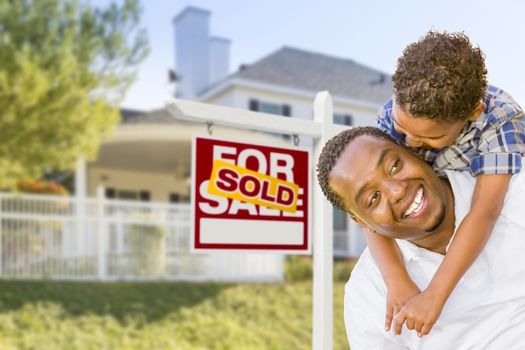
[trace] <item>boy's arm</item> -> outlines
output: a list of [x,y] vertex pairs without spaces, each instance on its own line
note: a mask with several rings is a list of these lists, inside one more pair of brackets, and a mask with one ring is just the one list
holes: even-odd
[[488,175],[482,174],[477,177],[470,212],[465,216],[457,230],[454,238],[444,259],[426,290],[406,304],[405,306],[395,318],[394,322],[395,332],[400,334],[403,322],[407,321],[407,328],[417,330],[420,336],[428,334],[436,321],[446,301],[463,275],[478,256],[490,235],[503,206],[505,196],[512,175]]
[[393,317],[402,307],[405,303],[420,292],[418,288],[410,278],[404,264],[403,258],[397,244],[394,239],[390,238],[371,232],[365,228],[368,247],[379,269],[387,288],[386,312],[385,321],[385,330],[389,332]]

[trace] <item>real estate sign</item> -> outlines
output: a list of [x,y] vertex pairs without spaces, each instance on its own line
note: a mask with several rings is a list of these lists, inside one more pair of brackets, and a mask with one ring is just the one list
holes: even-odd
[[193,137],[192,151],[192,251],[214,251],[218,250],[251,251],[271,251],[300,254],[307,254],[311,253],[310,224],[311,167],[309,151],[304,149],[269,146],[201,136]]

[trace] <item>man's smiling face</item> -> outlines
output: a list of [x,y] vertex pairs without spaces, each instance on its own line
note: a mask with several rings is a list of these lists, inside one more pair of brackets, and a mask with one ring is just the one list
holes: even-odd
[[358,221],[376,232],[389,237],[410,240],[417,240],[422,239],[438,231],[443,225],[449,204],[445,186],[429,165],[415,155],[396,144],[367,135],[362,135],[350,142],[343,151],[330,173],[329,180],[330,187],[342,197],[346,207]]

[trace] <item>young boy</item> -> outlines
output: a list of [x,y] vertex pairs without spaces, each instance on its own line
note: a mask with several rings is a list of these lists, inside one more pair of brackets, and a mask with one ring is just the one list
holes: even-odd
[[[495,87],[487,85],[484,56],[480,49],[472,46],[467,36],[461,33],[440,33],[431,31],[418,41],[407,46],[399,59],[396,71],[392,78],[394,94],[379,113],[378,121],[379,127],[399,141],[415,149],[443,176],[445,169],[468,170],[477,178],[470,211],[458,227],[444,259],[428,287],[421,292],[408,275],[398,248],[394,240],[367,231],[367,239],[369,248],[380,269],[388,290],[385,329],[389,331],[393,323],[395,334],[400,334],[405,321],[408,329],[415,330],[420,337],[429,333],[438,318],[447,299],[463,275],[477,257],[489,237],[495,222],[500,213],[511,176],[521,170],[521,158],[525,153],[525,119],[521,107],[505,92]],[[418,215],[418,210],[424,206],[424,193],[418,193],[412,203],[403,203],[406,207],[405,215],[399,220],[407,220]],[[382,200],[380,194],[374,200]]]

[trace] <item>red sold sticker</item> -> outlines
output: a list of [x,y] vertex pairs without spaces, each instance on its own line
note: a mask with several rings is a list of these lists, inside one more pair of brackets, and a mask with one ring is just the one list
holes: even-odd
[[310,254],[310,235],[309,210],[311,185],[310,180],[310,152],[306,149],[278,147],[231,141],[209,137],[193,137],[192,170],[192,251],[239,250],[255,251],[259,250],[285,253]]

